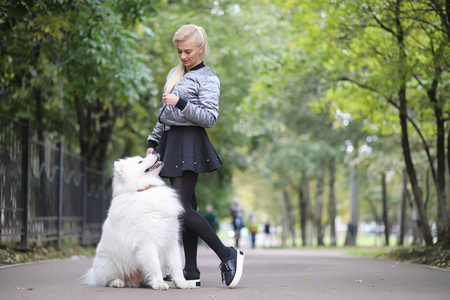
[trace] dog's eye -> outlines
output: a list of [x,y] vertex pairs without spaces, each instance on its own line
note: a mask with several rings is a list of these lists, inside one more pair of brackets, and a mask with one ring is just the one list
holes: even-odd
[[139,160],[138,164],[142,163],[143,161],[144,160],[140,161]]

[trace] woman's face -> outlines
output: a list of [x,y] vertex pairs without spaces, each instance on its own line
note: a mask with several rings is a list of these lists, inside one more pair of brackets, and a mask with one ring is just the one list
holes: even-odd
[[187,71],[199,64],[202,60],[200,56],[204,50],[204,46],[199,47],[195,42],[194,37],[191,37],[183,41],[178,41],[177,44],[178,55],[181,61],[185,67]]

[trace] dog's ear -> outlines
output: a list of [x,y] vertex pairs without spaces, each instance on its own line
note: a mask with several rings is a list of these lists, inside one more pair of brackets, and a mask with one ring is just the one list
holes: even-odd
[[118,174],[123,173],[123,163],[120,159],[119,161],[115,161],[114,164],[114,168],[115,172],[120,173]]

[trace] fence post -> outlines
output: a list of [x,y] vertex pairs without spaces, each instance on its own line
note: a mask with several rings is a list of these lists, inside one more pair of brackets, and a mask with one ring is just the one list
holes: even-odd
[[63,199],[63,187],[64,179],[63,152],[63,143],[58,141],[57,146],[58,150],[59,170],[58,197],[58,214],[57,223],[57,243],[56,247],[59,251],[61,249],[62,231],[62,221]]
[[22,164],[21,168],[22,174],[21,180],[22,194],[22,206],[23,210],[22,219],[22,226],[20,246],[21,249],[29,249],[29,185],[29,164],[30,144],[29,137],[30,139],[29,129],[30,123],[29,119],[22,119],[23,124],[22,137]]

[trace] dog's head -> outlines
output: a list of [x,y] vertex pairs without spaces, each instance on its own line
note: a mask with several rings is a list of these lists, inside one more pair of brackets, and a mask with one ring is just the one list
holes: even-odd
[[160,179],[159,174],[163,166],[163,162],[160,161],[158,153],[154,152],[144,158],[137,156],[120,159],[114,162],[113,187],[113,196],[128,192],[136,192],[144,190],[152,186],[159,186],[164,185],[164,182]]

